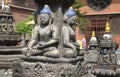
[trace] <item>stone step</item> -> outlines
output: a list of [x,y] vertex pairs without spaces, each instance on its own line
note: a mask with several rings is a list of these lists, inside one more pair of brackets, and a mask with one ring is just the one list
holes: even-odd
[[9,62],[18,60],[19,58],[23,56],[22,54],[20,55],[0,55],[0,62]]

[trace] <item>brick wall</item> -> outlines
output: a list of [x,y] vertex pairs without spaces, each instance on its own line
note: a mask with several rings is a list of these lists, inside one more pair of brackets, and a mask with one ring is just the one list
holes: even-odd
[[24,20],[30,15],[32,15],[33,11],[26,10],[22,9],[14,8],[16,7],[11,7],[11,11],[15,20],[15,23],[17,23]]
[[80,0],[80,1],[83,5],[87,5],[86,0]]
[[78,26],[77,26],[75,30],[76,36],[76,40],[83,40],[81,39],[85,38],[84,34],[80,34],[80,30]]
[[[35,9],[36,7],[35,8],[35,4],[34,0],[22,0],[26,3],[22,3],[22,1],[20,0],[11,0],[12,4],[15,5],[25,7]],[[3,0],[0,0],[0,6],[2,2],[2,1]]]
[[[25,10],[26,9],[16,8],[16,7],[11,6],[11,12],[12,13],[15,21],[15,25],[16,23],[20,22],[26,19],[29,15],[32,15],[34,11],[32,11],[32,10],[30,11],[30,10]],[[33,1],[33,0],[30,0],[30,3],[29,6],[33,7],[32,6],[35,8],[36,8],[34,7],[36,5],[32,2],[31,1]],[[0,0],[0,4],[2,2],[2,0]],[[0,6],[0,10],[1,10],[1,6]],[[29,1],[29,0],[28,0]],[[33,5],[34,5],[34,6]]]
[[120,3],[120,0],[112,0],[113,5],[114,4],[116,4]]
[[114,42],[115,40],[118,44],[120,48],[120,34],[118,35],[114,35]]
[[34,0],[12,0],[12,4],[15,5],[25,7],[35,9],[35,4]]
[[36,7],[35,8],[35,4],[34,0],[27,0],[29,8],[35,9]]
[[2,0],[0,0],[0,5],[2,2]]

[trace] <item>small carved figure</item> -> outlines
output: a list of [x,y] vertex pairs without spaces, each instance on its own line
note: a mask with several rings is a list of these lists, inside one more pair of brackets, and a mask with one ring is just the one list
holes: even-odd
[[64,23],[62,29],[62,37],[63,45],[62,56],[67,58],[71,58],[76,57],[78,52],[77,49],[78,47],[79,49],[79,44],[77,43],[75,43],[75,33],[74,28],[73,28],[76,23],[76,14],[71,6],[70,9],[65,13],[64,18]]
[[51,23],[51,19],[52,19],[51,15],[52,13],[48,6],[49,5],[45,5],[41,11],[40,12],[40,16],[39,14],[37,19],[39,20],[39,22],[37,21],[37,23],[41,22],[39,23],[41,24],[37,24],[33,29],[31,41],[29,44],[28,49],[26,55],[29,56],[41,55],[49,57],[59,57],[59,51],[57,50],[58,42],[59,38],[58,40],[58,30],[57,26],[56,26],[52,24]]
[[14,31],[13,26],[12,24],[8,24],[8,29],[6,29],[10,32]]
[[2,17],[1,19],[1,23],[6,23],[6,21],[5,17]]

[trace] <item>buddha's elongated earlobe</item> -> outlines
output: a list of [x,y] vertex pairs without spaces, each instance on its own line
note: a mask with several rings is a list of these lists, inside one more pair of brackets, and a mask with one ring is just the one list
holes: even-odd
[[65,15],[64,14],[63,20],[66,24],[67,23],[68,17]]

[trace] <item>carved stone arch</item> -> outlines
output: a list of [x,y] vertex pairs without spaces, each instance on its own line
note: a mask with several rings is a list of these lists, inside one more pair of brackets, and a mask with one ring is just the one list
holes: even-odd
[[88,6],[95,11],[99,11],[103,10],[109,6],[111,4],[112,0],[86,0]]

